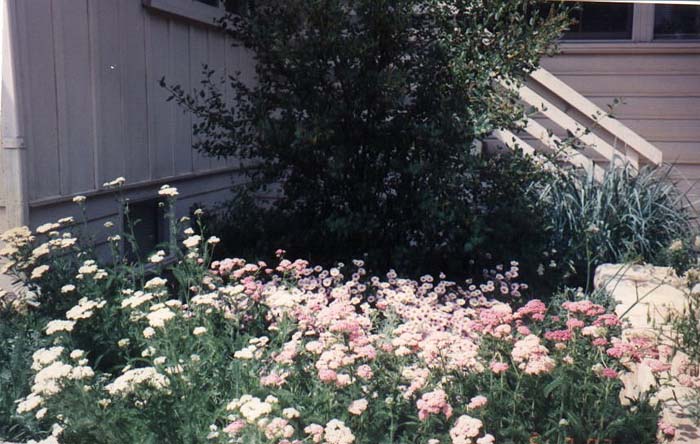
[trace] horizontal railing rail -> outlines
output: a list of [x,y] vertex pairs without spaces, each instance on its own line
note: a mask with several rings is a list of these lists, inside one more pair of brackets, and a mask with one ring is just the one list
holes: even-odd
[[[502,86],[518,93],[522,102],[531,107],[544,117],[575,137],[587,148],[588,152],[580,151],[567,146],[559,137],[531,117],[527,118],[523,131],[547,148],[560,154],[559,159],[585,170],[597,178],[601,178],[604,171],[590,155],[594,153],[602,161],[614,166],[621,161],[637,168],[641,162],[657,165],[663,163],[663,152],[619,121],[613,118],[591,101],[549,72],[541,68],[531,73],[531,79],[542,87],[550,97],[556,97],[590,120],[589,124],[581,122],[527,85],[517,85],[504,79],[500,82]],[[501,129],[492,133],[500,142],[512,149],[519,148],[527,154],[533,154],[537,151],[536,147],[525,141],[521,135],[508,130]],[[587,125],[606,131],[616,143],[612,144],[592,131]]]

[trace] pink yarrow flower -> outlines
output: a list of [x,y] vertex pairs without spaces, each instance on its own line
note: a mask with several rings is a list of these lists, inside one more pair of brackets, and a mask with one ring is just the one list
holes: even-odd
[[417,406],[419,410],[419,419],[423,421],[427,419],[430,414],[436,414],[443,413],[446,418],[450,418],[452,414],[452,408],[448,401],[446,391],[439,389],[424,394],[417,402]]
[[485,396],[479,395],[472,398],[467,406],[467,409],[472,410],[478,409],[485,406],[487,404],[488,400]]

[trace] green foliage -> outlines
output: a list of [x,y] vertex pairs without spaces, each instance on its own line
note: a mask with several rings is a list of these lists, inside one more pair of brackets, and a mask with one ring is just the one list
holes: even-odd
[[600,184],[587,175],[574,172],[558,175],[555,180],[545,185],[541,197],[546,219],[545,227],[551,240],[551,246],[556,252],[554,259],[564,266],[564,279],[571,284],[589,286],[595,267],[606,262],[621,263],[631,261],[643,261],[660,265],[664,264],[681,266],[683,261],[677,258],[668,250],[675,240],[690,239],[693,232],[690,204],[685,194],[680,191],[670,177],[671,168],[665,167],[642,167],[639,172],[630,166],[607,170]]
[[[364,258],[372,270],[398,269],[409,275],[444,272],[453,275],[480,275],[485,264],[506,263],[516,259],[527,277],[536,277],[537,264],[542,261],[541,252],[548,247],[548,233],[542,228],[546,222],[546,215],[539,204],[539,196],[543,188],[554,177],[522,153],[501,153],[472,159],[477,171],[462,178],[459,186],[470,199],[458,205],[446,205],[438,199],[425,198],[418,212],[428,219],[413,219],[413,213],[406,213],[398,233],[390,233],[386,230],[361,230],[352,238],[335,235],[330,231],[318,232],[313,228],[317,221],[309,215],[303,219],[299,213],[286,213],[281,216],[277,206],[261,206],[251,193],[235,191],[232,199],[207,211],[206,222],[223,239],[221,253],[226,256],[260,257],[268,261],[276,248],[283,247],[289,252],[311,258],[314,262],[330,266],[339,260],[347,262],[354,258]],[[415,237],[390,245],[385,244],[385,239],[393,239],[402,234],[413,233]],[[328,219],[339,228],[348,226],[335,219]],[[352,223],[362,227],[363,221],[359,217]]]
[[[622,338],[620,319],[581,294],[565,294],[551,307],[534,299],[518,309],[518,265],[496,268],[486,284],[462,287],[453,282],[425,276],[419,281],[399,279],[394,271],[381,278],[368,275],[362,262],[327,270],[302,260],[290,261],[280,257],[275,265],[248,263],[240,258],[211,262],[218,237],[205,238],[201,221],[188,228],[174,222],[171,231],[186,236],[183,249],[173,249],[174,262],[168,265],[162,252],[136,263],[83,261],[76,275],[62,275],[63,282],[34,270],[70,255],[79,263],[84,251],[53,244],[62,254],[43,256],[41,265],[26,258],[16,245],[35,252],[45,240],[22,228],[12,236],[8,257],[24,283],[36,289],[42,304],[41,282],[60,288],[72,284],[77,304],[55,320],[41,319],[30,332],[34,340],[19,349],[20,358],[11,369],[10,380],[17,381],[17,410],[23,421],[8,407],[7,416],[35,438],[53,434],[64,444],[163,443],[229,443],[232,439],[251,444],[278,444],[282,437],[312,441],[308,427],[315,425],[328,430],[340,420],[342,433],[326,432],[326,442],[365,444],[373,441],[389,444],[427,443],[432,437],[448,443],[452,434],[484,437],[483,442],[522,443],[536,433],[550,442],[563,443],[568,436],[580,442],[596,438],[652,444],[659,410],[643,397],[628,408],[618,399],[631,345]],[[10,304],[22,323],[42,306]],[[659,355],[653,345],[634,351],[643,357]],[[356,401],[366,402],[366,410],[354,414],[350,406]],[[607,352],[608,345],[622,343],[620,357]],[[2,340],[11,345],[20,335],[12,329]],[[171,189],[166,202],[173,214],[175,190]],[[465,417],[472,427],[459,426]],[[252,403],[242,409],[243,398]],[[480,397],[479,406],[468,406]],[[41,443],[55,443],[51,436]]]
[[[257,162],[247,172],[251,180],[246,194],[277,184],[281,187],[280,197],[263,210],[252,205],[231,207],[229,226],[238,226],[235,248],[262,246],[255,254],[280,248],[316,261],[345,260],[368,253],[367,263],[378,270],[394,266],[407,273],[439,270],[464,272],[480,250],[500,257],[503,245],[511,239],[538,236],[527,228],[538,221],[525,194],[529,175],[538,174],[522,157],[483,159],[471,152],[473,145],[497,128],[516,127],[524,113],[513,93],[499,87],[496,78],[522,79],[537,66],[540,56],[553,50],[557,37],[568,22],[566,15],[532,0],[459,1],[415,0],[296,0],[256,2],[248,16],[230,16],[222,22],[233,39],[255,54],[256,83],[246,83],[239,75],[229,79],[235,105],[228,105],[214,71],[208,69],[201,89],[191,93],[163,82],[177,102],[196,116],[197,149],[206,154]],[[237,200],[251,203],[244,195]]]
[[27,317],[10,317],[0,313],[0,440],[15,442],[25,441],[36,433],[35,424],[17,415],[15,400],[27,395],[30,391],[31,371],[31,354],[47,341],[38,330],[44,324],[33,316]]

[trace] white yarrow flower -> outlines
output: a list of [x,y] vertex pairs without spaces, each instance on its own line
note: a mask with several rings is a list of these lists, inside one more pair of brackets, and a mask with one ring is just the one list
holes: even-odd
[[179,195],[177,188],[166,185],[168,184],[162,186],[158,192],[159,196],[170,197],[175,197]]

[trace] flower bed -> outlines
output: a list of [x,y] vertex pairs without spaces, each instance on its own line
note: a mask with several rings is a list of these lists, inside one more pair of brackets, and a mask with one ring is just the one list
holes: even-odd
[[[659,359],[657,347],[643,338],[621,338],[621,320],[602,305],[579,297],[548,307],[542,301],[522,299],[527,286],[518,282],[518,263],[487,272],[483,283],[458,283],[425,275],[418,281],[399,278],[394,271],[381,278],[368,276],[361,261],[326,270],[303,261],[282,259],[275,266],[236,259],[211,261],[218,238],[206,236],[195,218],[194,228],[173,225],[173,230],[185,234],[176,264],[164,267],[165,252],[154,253],[146,263],[125,263],[116,248],[118,237],[111,237],[116,261],[101,265],[69,230],[72,219],[41,227],[36,234],[23,227],[3,234],[9,271],[24,280],[33,291],[21,297],[0,299],[15,316],[35,312],[51,315],[42,329],[51,343],[33,353],[31,391],[17,403],[17,409],[43,438],[42,443],[200,442],[223,443],[336,444],[395,443],[458,444],[587,442],[588,438],[623,443],[655,443],[659,410],[644,398],[620,402],[621,376],[632,362]],[[169,194],[161,194],[170,206],[178,193],[170,188]]]

